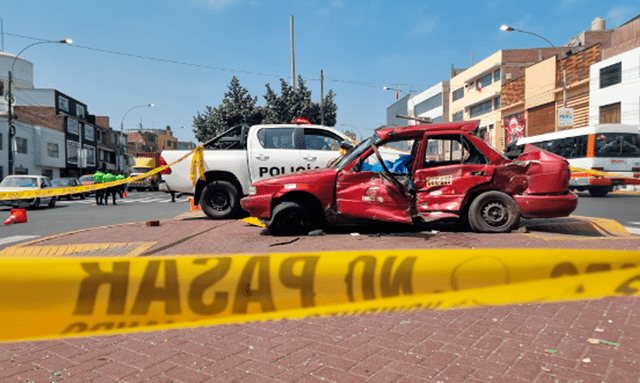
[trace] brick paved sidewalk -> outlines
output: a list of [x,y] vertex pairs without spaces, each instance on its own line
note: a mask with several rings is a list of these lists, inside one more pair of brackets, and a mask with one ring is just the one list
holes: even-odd
[[[217,382],[463,382],[607,382],[620,383],[640,381],[640,301],[636,298],[608,298],[601,300],[550,304],[513,306],[445,311],[431,311],[270,322],[61,340],[0,344],[0,381],[5,382]],[[602,343],[592,344],[587,341],[591,338],[618,343],[619,347]]]

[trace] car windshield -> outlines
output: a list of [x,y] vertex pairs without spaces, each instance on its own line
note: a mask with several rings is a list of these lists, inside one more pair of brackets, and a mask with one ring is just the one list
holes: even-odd
[[80,179],[81,182],[87,182],[94,181],[93,177],[92,175],[88,175],[86,176],[82,176]]
[[134,167],[132,170],[132,173],[146,173],[152,170],[151,168]]
[[53,185],[58,186],[71,186],[73,185],[73,181],[70,179],[55,179],[51,181]]
[[371,137],[361,142],[353,149],[340,159],[333,167],[335,168],[342,169],[363,153],[370,147],[372,143],[377,143],[380,139],[376,132]]
[[0,187],[38,187],[38,179],[34,177],[10,177],[5,179],[0,183]]

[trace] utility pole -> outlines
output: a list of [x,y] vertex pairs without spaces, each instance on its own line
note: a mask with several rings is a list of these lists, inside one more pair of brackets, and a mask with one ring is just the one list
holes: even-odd
[[9,74],[8,94],[7,92],[8,104],[8,171],[7,175],[11,175],[13,172],[13,161],[14,163],[13,154],[13,138],[15,135],[15,128],[12,123],[12,119],[13,115],[12,110],[12,103],[13,99],[12,88],[12,71],[9,71],[8,76]]
[[320,76],[321,94],[320,111],[321,121],[321,125],[324,125],[324,106],[323,87],[323,70],[321,70]]
[[290,23],[291,45],[291,71],[292,83],[292,87],[295,91],[296,86],[295,81],[295,63],[294,42],[294,24],[293,17],[291,14],[290,19]]

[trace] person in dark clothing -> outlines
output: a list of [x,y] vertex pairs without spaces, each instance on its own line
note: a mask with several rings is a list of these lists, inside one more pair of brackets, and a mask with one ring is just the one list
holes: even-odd
[[[118,187],[116,186],[111,186],[106,189],[105,200],[105,205],[109,205],[108,204],[109,195],[112,195],[113,199],[113,205],[116,205],[116,195],[118,192]],[[109,172],[109,173],[105,174],[104,178],[104,182],[109,183],[107,182],[112,182],[116,180],[116,176]]]
[[[119,194],[121,199],[124,198],[123,196],[125,189],[126,184],[124,184],[116,186],[118,193]],[[119,174],[114,178],[119,181],[125,179],[125,176],[121,174]]]
[[[105,190],[104,189],[100,189],[95,191],[96,204],[98,205],[102,205],[102,201],[104,197]],[[98,184],[103,183],[105,174],[102,171],[98,170],[93,176],[93,178],[96,184]]]

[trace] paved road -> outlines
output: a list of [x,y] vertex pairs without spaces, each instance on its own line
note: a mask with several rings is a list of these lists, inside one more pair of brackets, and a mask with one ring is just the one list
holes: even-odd
[[[170,195],[160,192],[128,192],[127,198],[115,200],[117,205],[113,206],[110,201],[108,206],[94,206],[96,198],[90,197],[84,200],[74,199],[70,201],[64,200],[59,200],[54,208],[40,208],[35,210],[27,209],[28,224],[0,225],[0,250],[8,246],[27,240],[83,229],[130,222],[142,222],[149,220],[170,219],[189,210],[189,206],[186,202],[186,198],[178,198],[176,203],[171,203]],[[0,207],[0,217],[3,222],[10,216],[10,207]]]
[[640,234],[640,193],[633,194],[621,193],[609,193],[606,197],[602,198],[591,197],[587,192],[582,192],[577,194],[579,195],[579,200],[577,208],[573,215],[579,215],[613,219],[619,222],[631,232],[635,234]]

